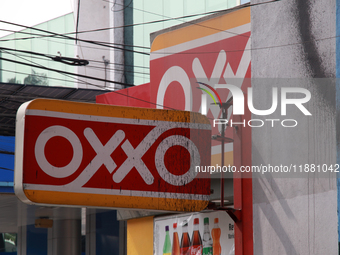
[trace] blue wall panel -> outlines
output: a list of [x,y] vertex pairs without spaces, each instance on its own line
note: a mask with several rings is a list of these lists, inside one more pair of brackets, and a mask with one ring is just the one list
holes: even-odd
[[100,212],[102,213],[97,212],[96,217],[96,254],[105,255],[119,255],[119,222],[116,218],[116,211],[108,211],[106,212]]
[[13,193],[14,167],[14,154],[15,142],[15,138],[10,136],[0,136],[0,193]]

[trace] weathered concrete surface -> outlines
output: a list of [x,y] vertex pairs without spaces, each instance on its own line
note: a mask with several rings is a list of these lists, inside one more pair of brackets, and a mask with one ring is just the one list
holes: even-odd
[[[124,34],[123,27],[114,29],[103,29],[123,26],[124,21],[124,13],[121,9],[125,2],[122,0],[118,0],[113,3],[105,1],[100,2],[93,0],[87,0],[85,1],[80,1],[78,15],[78,1],[75,1],[75,25],[78,21],[78,39],[98,42],[98,45],[88,43],[81,41],[77,41],[77,55],[81,58],[89,60],[90,64],[88,66],[78,67],[78,73],[84,75],[112,81],[125,82],[124,77],[124,51],[119,49],[124,43]],[[99,81],[84,78],[79,80],[78,87],[83,88],[121,88],[121,85],[115,84],[109,82]],[[88,31],[100,29],[98,31]]]
[[[337,195],[336,180],[332,175],[321,178],[310,173],[308,177],[298,178],[290,175],[285,178],[275,178],[272,174],[262,178],[253,179],[253,190],[254,254],[338,254],[337,211]],[[251,16],[252,32],[252,78],[330,78],[335,76],[335,0],[283,0],[274,3],[259,5],[252,8]],[[258,128],[252,128],[252,165],[269,164],[273,165],[308,164],[336,164],[335,95],[335,86],[313,81],[309,81],[296,86],[303,87],[309,90],[313,96],[306,106],[313,116],[306,117],[295,107],[288,108],[287,116],[281,116],[279,110],[270,116],[264,116],[260,118],[295,119],[299,122],[297,128],[285,128],[281,126]],[[268,109],[271,105],[271,85],[256,79],[252,84],[254,91],[254,101],[257,109]],[[290,82],[276,83],[277,87],[287,87]],[[252,1],[253,4],[260,1]],[[254,119],[259,117],[252,115]]]

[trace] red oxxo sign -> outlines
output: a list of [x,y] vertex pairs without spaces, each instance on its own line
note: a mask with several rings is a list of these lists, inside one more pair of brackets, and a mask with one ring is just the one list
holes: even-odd
[[19,109],[17,115],[15,165],[15,193],[23,201],[29,203],[126,208],[135,208],[182,211],[201,211],[207,206],[210,193],[210,179],[198,177],[194,166],[210,165],[210,151],[211,127],[207,118],[199,113],[113,106],[72,102],[56,100],[37,99],[23,104]]
[[[215,89],[223,102],[227,102],[232,96],[225,84],[232,85],[237,89],[246,93],[250,85],[251,71],[250,8],[243,8],[199,21],[190,23],[156,36],[152,43],[150,59],[150,66],[151,102],[155,103],[160,110],[167,107],[196,112],[205,112],[210,120],[222,118],[220,108],[202,89],[206,89],[212,93],[214,92],[202,84],[208,84],[211,88]],[[212,141],[212,160],[211,165],[221,164],[221,144],[217,141]],[[225,164],[233,165],[233,143],[225,144]],[[228,138],[233,138],[233,128],[228,128],[225,134]],[[214,126],[212,122],[212,135],[219,134],[218,126]],[[232,120],[233,116],[229,110],[227,120]],[[206,101],[202,100],[203,96],[208,96]]]

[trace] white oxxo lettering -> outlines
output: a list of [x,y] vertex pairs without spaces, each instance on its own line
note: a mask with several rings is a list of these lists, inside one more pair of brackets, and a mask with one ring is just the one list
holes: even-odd
[[[95,133],[91,128],[85,128],[83,134],[96,153],[96,155],[77,178],[72,182],[64,186],[82,187],[98,170],[103,164],[111,174],[115,171],[112,177],[114,182],[119,183],[123,180],[132,169],[136,169],[146,184],[151,185],[154,181],[154,177],[141,158],[150,148],[163,132],[169,130],[168,127],[160,125],[151,130],[139,144],[134,148],[128,139],[125,139],[125,132],[121,130],[116,131],[109,140],[103,145]],[[47,174],[55,178],[64,178],[73,174],[79,167],[83,158],[83,147],[78,137],[71,129],[59,125],[55,125],[47,128],[41,132],[36,141],[35,148],[35,157],[40,168]],[[178,135],[172,135],[161,141],[156,150],[155,159],[156,168],[159,174],[164,181],[175,186],[182,186],[192,181],[197,175],[194,170],[194,165],[200,165],[200,155],[196,146],[191,140],[184,136]],[[50,164],[46,158],[45,153],[45,144],[54,136],[59,136],[63,137],[69,141],[73,149],[73,155],[72,159],[68,165],[61,167],[56,167]],[[164,163],[164,158],[167,150],[173,146],[182,146],[189,152],[191,157],[190,168],[187,172],[181,175],[175,175],[169,172]],[[116,171],[117,165],[112,158],[111,155],[120,145],[127,158],[120,167]]]

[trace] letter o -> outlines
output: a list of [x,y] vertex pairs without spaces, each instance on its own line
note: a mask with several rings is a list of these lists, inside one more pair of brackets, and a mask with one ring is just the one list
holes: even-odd
[[[200,155],[198,150],[195,144],[191,140],[186,137],[178,135],[173,135],[164,139],[159,145],[156,151],[155,156],[155,162],[156,168],[162,179],[168,183],[177,186],[182,186],[189,183],[196,177],[197,173],[195,170],[195,165],[198,166],[200,165]],[[169,172],[164,163],[164,157],[167,150],[171,147],[177,145],[184,147],[190,154],[191,161],[190,164],[190,168],[187,172],[182,175],[175,175]]]
[[[83,156],[83,152],[81,143],[79,139],[75,133],[71,130],[63,126],[56,125],[47,128],[43,131],[41,133],[38,137],[36,141],[35,148],[35,155],[37,162],[39,166],[44,172],[50,176],[57,178],[64,178],[69,176],[73,174],[79,167],[82,161]],[[73,149],[73,156],[71,162],[67,165],[63,167],[56,167],[50,164],[47,160],[45,156],[45,146],[49,139],[56,136],[61,136],[68,140],[71,144]]]
[[181,67],[177,66],[172,66],[165,72],[160,82],[157,94],[157,109],[163,109],[164,99],[165,93],[168,87],[171,83],[171,82],[175,81],[179,82],[183,89],[185,98],[185,110],[190,112],[191,108],[191,89],[190,80],[188,76],[184,70]]

